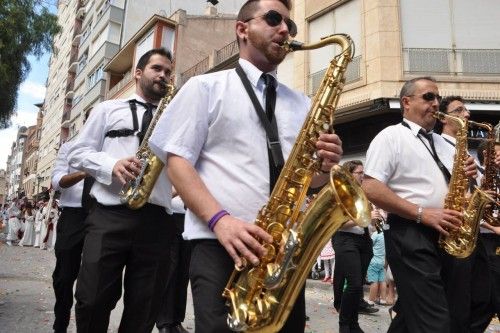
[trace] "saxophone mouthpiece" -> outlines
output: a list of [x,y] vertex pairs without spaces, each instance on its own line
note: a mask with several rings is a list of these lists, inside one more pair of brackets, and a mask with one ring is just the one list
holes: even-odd
[[291,52],[299,50],[301,50],[304,43],[294,40],[288,40],[284,42],[282,46],[287,52]]

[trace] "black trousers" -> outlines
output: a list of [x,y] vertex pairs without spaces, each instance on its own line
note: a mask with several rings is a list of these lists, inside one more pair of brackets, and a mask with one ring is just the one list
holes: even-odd
[[[360,235],[348,232],[340,231],[333,235],[332,243],[335,253],[336,260],[334,274],[334,283],[333,287],[334,297],[334,306],[339,313],[339,324],[341,332],[347,332],[359,330],[358,315],[359,303],[363,293],[363,284],[369,263],[373,255],[372,243],[370,238],[366,235]],[[343,286],[347,283],[345,290]]]
[[492,309],[495,314],[500,318],[500,236],[492,233],[482,233],[478,236],[484,247],[486,256],[488,260],[488,269],[490,273],[490,277],[492,282],[491,299],[492,297]]
[[[222,293],[234,268],[234,262],[220,243],[216,240],[210,240],[201,240],[191,241],[191,253],[190,276],[193,298],[195,317],[195,331],[198,333],[228,333],[232,332],[227,325],[227,320],[228,308],[225,304],[226,300],[222,297]],[[305,324],[305,290],[303,287],[285,325],[280,332],[289,333],[304,332]]]
[[388,330],[389,333],[398,332],[404,332],[419,333],[423,332],[444,333],[450,333],[450,318],[444,285],[441,277],[442,261],[442,256],[438,247],[438,233],[434,230],[410,220],[404,219],[393,214],[389,214],[388,221],[390,228],[384,231],[386,253],[386,257],[393,274],[399,296],[394,308],[397,313]]
[[182,323],[185,318],[187,299],[187,289],[189,281],[189,266],[191,254],[189,241],[184,240],[182,236],[184,229],[184,214],[173,214],[172,218],[176,229],[175,235],[172,241],[171,254],[171,261],[167,285],[162,298],[162,303],[156,323],[158,328],[166,327],[176,325]]
[[55,296],[55,303],[54,308],[55,320],[53,326],[54,332],[66,332],[69,323],[72,305],[73,305],[73,287],[80,267],[83,244],[85,233],[85,219],[87,215],[82,208],[78,208],[64,207],[57,223],[57,237],[55,247],[56,265],[52,276]]
[[118,332],[148,333],[152,330],[157,317],[161,299],[166,283],[170,261],[170,246],[174,231],[174,225],[163,207],[147,204],[139,210],[132,210],[122,206],[104,206],[97,204],[87,217],[88,231],[84,244],[81,268],[77,280],[75,313],[78,333],[107,333],[110,313],[121,296],[123,278],[124,298],[124,308]]

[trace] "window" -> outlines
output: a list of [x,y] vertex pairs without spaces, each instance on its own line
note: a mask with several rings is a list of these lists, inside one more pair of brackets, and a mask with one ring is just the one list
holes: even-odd
[[88,80],[87,89],[91,89],[97,82],[103,78],[103,70],[104,64],[100,64],[95,71],[88,76]]

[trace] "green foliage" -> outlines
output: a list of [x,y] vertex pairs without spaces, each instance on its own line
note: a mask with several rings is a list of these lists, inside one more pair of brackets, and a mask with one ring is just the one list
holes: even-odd
[[0,129],[10,126],[10,119],[15,110],[19,86],[26,77],[31,69],[27,57],[32,54],[39,58],[47,51],[51,51],[53,37],[61,30],[57,23],[57,16],[49,12],[43,5],[48,4],[37,0],[0,0]]

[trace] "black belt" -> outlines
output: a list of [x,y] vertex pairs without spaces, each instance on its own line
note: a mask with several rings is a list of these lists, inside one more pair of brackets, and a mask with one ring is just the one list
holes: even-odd
[[64,211],[74,211],[76,212],[83,211],[83,208],[81,207],[62,207],[61,210]]
[[138,209],[132,209],[128,207],[129,206],[123,204],[119,205],[104,205],[98,202],[97,203],[97,207],[102,208],[100,209],[119,211],[125,210],[136,211],[140,211],[146,209],[153,209],[151,210],[158,209],[163,209],[166,213],[166,208],[155,204],[147,203],[145,205]]

